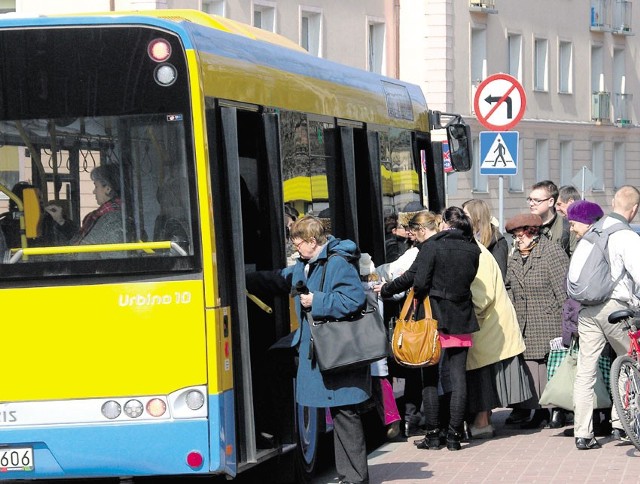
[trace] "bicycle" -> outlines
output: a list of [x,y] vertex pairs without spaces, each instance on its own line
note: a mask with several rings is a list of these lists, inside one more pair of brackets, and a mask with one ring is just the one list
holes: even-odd
[[610,377],[610,387],[612,398],[623,428],[629,439],[638,450],[640,450],[640,327],[640,313],[631,309],[625,309],[612,312],[607,319],[612,324],[623,323],[625,328],[628,332],[630,339],[628,354],[618,356],[614,361],[611,367]]

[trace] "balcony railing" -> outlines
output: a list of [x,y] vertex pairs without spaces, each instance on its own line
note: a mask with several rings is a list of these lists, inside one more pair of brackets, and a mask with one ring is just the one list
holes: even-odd
[[492,14],[498,13],[498,12],[495,6],[495,0],[469,0],[469,8],[471,12],[487,13]]
[[612,33],[623,35],[631,35],[632,9],[632,3],[627,0],[617,0],[613,6],[613,21],[611,25]]
[[632,35],[632,2],[629,0],[591,0],[590,7],[590,31],[609,31],[618,35]]
[[614,93],[614,104],[613,108],[615,125],[621,127],[631,127],[631,106],[633,95],[626,93]]
[[606,31],[610,29],[608,14],[609,16],[609,9],[607,8],[608,0],[591,0],[590,11],[590,29],[593,31]]

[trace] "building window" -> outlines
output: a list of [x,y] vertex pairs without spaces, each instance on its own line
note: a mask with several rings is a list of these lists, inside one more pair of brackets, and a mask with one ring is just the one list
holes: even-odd
[[616,124],[620,126],[628,126],[631,122],[631,104],[632,96],[627,93],[626,84],[625,49],[621,48],[614,48],[613,57],[613,70],[612,74],[613,84],[612,90],[613,112],[613,119]]
[[476,86],[486,78],[487,74],[487,52],[486,29],[472,29],[471,42],[471,83]]
[[471,34],[471,52],[470,56],[471,78],[471,93],[470,97],[471,103],[471,112],[474,113],[474,101],[477,88],[480,84],[487,76],[486,30],[473,28]]
[[[519,161],[516,175],[509,176],[509,192],[514,193],[524,193],[524,178],[523,174],[524,170],[522,166],[522,161]],[[521,141],[519,141],[518,148],[518,160],[523,160],[523,146]]]
[[383,74],[385,66],[385,25],[383,20],[376,20],[369,18],[368,21],[368,54],[367,67],[370,72],[374,72],[378,74]]
[[472,173],[473,193],[488,193],[488,175],[480,175],[480,169],[481,163],[479,153],[479,141],[475,138],[472,143],[473,155],[473,160],[474,160]]
[[275,32],[276,19],[275,18],[276,14],[275,3],[271,2],[253,3],[253,26],[272,32]]
[[508,73],[512,76],[522,82],[522,36],[518,34],[508,34]]
[[614,185],[614,189],[616,190],[628,183],[626,177],[626,161],[625,146],[623,142],[614,142],[613,147],[613,163]]
[[17,11],[16,10],[16,0],[0,0],[0,14],[8,13]]
[[605,92],[604,79],[603,50],[602,45],[593,45],[591,48],[591,86],[592,92]]
[[539,91],[548,91],[548,41],[545,39],[535,39],[534,64],[534,90]]
[[592,170],[595,180],[591,187],[593,191],[604,191],[604,142],[600,141],[592,142]]
[[225,17],[225,0],[202,0],[202,11],[206,13]]
[[321,58],[323,54],[321,49],[322,43],[322,11],[318,9],[314,9],[310,7],[306,7],[300,9],[300,45],[311,54]]
[[568,185],[572,184],[573,170],[573,150],[572,141],[564,140],[559,142],[560,174],[560,181],[561,185]]
[[558,64],[558,91],[561,93],[572,93],[572,81],[573,83],[572,74],[573,69],[572,62],[572,43],[567,41],[559,41]]
[[535,143],[536,171],[536,181],[547,180],[549,179],[549,155],[548,140],[544,139],[537,139]]

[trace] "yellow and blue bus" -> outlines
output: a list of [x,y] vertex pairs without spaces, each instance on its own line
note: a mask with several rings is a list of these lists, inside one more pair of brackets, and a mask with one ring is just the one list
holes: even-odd
[[[352,239],[379,264],[384,261],[384,217],[417,200],[437,211],[445,205],[440,145],[431,141],[432,119],[418,86],[318,59],[276,35],[196,11],[164,10],[154,11],[29,18],[0,17],[0,192],[16,204],[8,217],[21,222],[4,228],[19,231],[18,240],[0,254],[0,293],[2,348],[0,352],[0,480],[208,474],[234,475],[261,462],[278,459],[280,469],[301,481],[313,471],[320,434],[330,429],[323,410],[295,406],[294,386],[276,351],[268,349],[298,323],[289,317],[289,300],[256,301],[246,296],[245,273],[285,266],[284,204],[329,218],[334,236]],[[92,194],[91,171],[102,164],[116,168],[120,197],[118,231],[122,240],[84,244],[47,239],[37,230],[51,223],[42,208],[54,203],[64,211],[66,223],[78,226],[98,205]],[[468,144],[454,137],[465,125],[449,125],[454,159],[468,164]],[[29,181],[38,201],[22,199],[10,190],[16,180]],[[273,384],[275,376],[284,377],[284,385]]]

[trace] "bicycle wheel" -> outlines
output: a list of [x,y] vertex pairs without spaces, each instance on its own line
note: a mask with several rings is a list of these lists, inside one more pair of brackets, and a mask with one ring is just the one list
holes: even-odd
[[622,425],[627,435],[636,448],[640,451],[640,372],[637,361],[633,358],[627,355],[623,355],[616,358],[613,363],[611,369],[611,380],[610,382],[613,401]]

